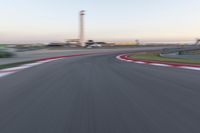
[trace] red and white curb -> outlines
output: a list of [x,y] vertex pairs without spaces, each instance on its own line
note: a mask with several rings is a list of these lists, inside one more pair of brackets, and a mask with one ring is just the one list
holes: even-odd
[[87,55],[91,55],[89,54],[75,54],[77,55],[62,56],[48,58],[40,59],[36,61],[34,61],[34,63],[25,64],[17,67],[9,68],[0,70],[0,78],[6,76],[20,71],[25,69],[33,67],[39,65],[49,62],[52,62],[53,61],[62,59],[67,58],[80,56]]
[[124,55],[120,55],[116,57],[118,59],[122,61],[131,62],[141,64],[143,64],[157,66],[166,67],[179,68],[184,69],[195,70],[200,71],[200,65],[183,64],[173,63],[158,61],[148,61],[140,60],[132,58],[130,58],[128,54],[122,54]]

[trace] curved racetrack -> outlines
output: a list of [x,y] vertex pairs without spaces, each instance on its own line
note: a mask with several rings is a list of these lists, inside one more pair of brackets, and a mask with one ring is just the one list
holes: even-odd
[[12,75],[7,76],[0,79],[0,133],[200,133],[200,71],[161,67],[130,63],[120,61],[115,58],[118,54],[114,53],[112,54],[100,54],[59,60],[41,65],[18,72]]

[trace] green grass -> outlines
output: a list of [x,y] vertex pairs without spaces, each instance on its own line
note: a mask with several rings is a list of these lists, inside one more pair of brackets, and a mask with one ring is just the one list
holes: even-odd
[[179,63],[194,64],[200,64],[200,61],[196,60],[189,59],[185,59],[171,58],[162,57],[158,54],[160,53],[143,53],[141,54],[137,54],[129,56],[130,57],[136,59],[143,60],[160,61],[166,62]]
[[26,62],[21,62],[8,64],[0,65],[0,69],[4,69],[9,68],[21,66],[21,65],[30,63],[34,63],[36,61],[24,61]]
[[4,51],[0,51],[0,58],[8,58],[13,56],[13,54],[9,52]]

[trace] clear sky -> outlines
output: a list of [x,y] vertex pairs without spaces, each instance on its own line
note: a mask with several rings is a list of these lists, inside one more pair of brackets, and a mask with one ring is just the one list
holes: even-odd
[[200,0],[0,0],[0,43],[25,43],[40,42],[63,41],[66,39],[77,38],[78,36],[78,11],[83,9],[86,10],[86,31],[87,39],[104,40],[133,40],[138,39],[146,41],[188,41],[200,37]]

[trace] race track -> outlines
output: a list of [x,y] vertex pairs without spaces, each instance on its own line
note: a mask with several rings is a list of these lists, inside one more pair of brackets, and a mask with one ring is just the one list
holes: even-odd
[[32,67],[8,76],[0,78],[0,133],[200,133],[200,71],[154,66],[124,62],[116,59],[118,52],[107,54],[98,54],[59,60]]

